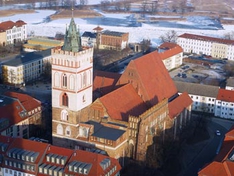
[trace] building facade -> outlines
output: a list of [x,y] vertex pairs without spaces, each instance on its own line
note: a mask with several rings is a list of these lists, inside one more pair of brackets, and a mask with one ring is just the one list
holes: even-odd
[[0,30],[1,28],[0,35],[0,44],[4,46],[10,44],[14,44],[19,41],[25,41],[27,38],[27,29],[26,25],[27,25],[24,21],[20,20],[19,20],[15,22],[9,21],[5,21],[0,23]]
[[183,50],[179,45],[172,43],[165,42],[158,47],[158,51],[167,70],[169,70],[169,71],[182,65],[183,59]]
[[50,64],[51,60],[51,50],[50,49],[46,50],[37,52],[33,52],[27,53],[23,55],[19,55],[13,58],[9,61],[5,62],[2,65],[2,77],[3,81],[5,84],[18,85],[25,85],[26,82],[38,80],[37,79],[42,76],[47,68],[48,64]]
[[81,175],[100,175],[119,176],[121,167],[117,160],[97,153],[79,150],[73,150],[55,146],[45,143],[29,140],[18,138],[12,138],[8,137],[0,136],[0,147],[1,145],[0,155],[2,159],[0,165],[1,171],[1,175],[8,176],[45,176],[49,175],[58,176]]
[[77,114],[82,113],[81,110],[88,106],[92,103],[92,87],[93,79],[92,81],[93,69],[93,48],[85,48],[81,47],[80,38],[80,34],[77,35],[77,29],[73,18],[70,23],[69,27],[66,31],[66,36],[63,47],[60,47],[52,49],[52,105],[53,109],[52,114],[53,118],[52,123],[52,128],[53,142],[56,146],[59,142],[59,139],[66,137],[72,139],[77,137],[79,130],[79,123],[81,120]]
[[8,92],[4,95],[0,95],[0,114],[1,126],[0,131],[1,135],[15,137],[24,138],[28,138],[32,136],[40,134],[38,132],[43,129],[42,126],[42,108],[41,103],[37,100],[33,98],[28,95],[14,92]]
[[217,38],[204,36],[199,35],[189,34],[186,33],[179,36],[178,35],[177,44],[178,44],[183,48],[184,52],[188,53],[192,53],[209,55],[215,58],[219,58],[221,59],[226,58],[230,60],[234,60],[234,40],[230,40]]

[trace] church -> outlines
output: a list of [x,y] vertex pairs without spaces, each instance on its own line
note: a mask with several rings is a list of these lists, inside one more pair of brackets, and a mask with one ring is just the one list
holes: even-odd
[[105,154],[117,159],[127,157],[140,161],[145,161],[146,154],[148,146],[153,144],[153,136],[159,136],[163,142],[169,135],[172,140],[177,140],[183,127],[190,121],[192,100],[186,92],[179,95],[175,85],[163,63],[159,53],[156,51],[152,52],[130,62],[122,74],[93,70],[93,48],[82,46],[79,31],[72,17],[70,24],[66,30],[63,47],[52,48],[52,129],[53,145],[61,146],[73,149],[81,149]]

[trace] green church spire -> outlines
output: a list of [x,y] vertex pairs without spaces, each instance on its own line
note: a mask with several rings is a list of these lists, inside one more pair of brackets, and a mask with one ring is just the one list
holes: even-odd
[[73,18],[71,18],[70,24],[68,28],[66,28],[66,30],[64,40],[64,44],[62,48],[63,50],[68,51],[77,52],[82,50],[81,44],[81,40],[79,31],[78,31],[75,23]]

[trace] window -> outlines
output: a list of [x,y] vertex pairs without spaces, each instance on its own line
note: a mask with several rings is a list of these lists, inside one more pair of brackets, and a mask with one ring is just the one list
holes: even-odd
[[57,134],[62,135],[63,135],[63,128],[61,124],[58,124],[57,127]]
[[69,126],[67,127],[66,128],[66,135],[69,136],[71,135],[71,130]]
[[62,110],[61,113],[61,120],[66,121],[68,121],[68,112],[66,110]]
[[68,97],[66,93],[64,93],[62,97],[62,105],[64,106],[68,106]]
[[62,79],[62,83],[63,87],[67,87],[67,75],[65,74],[63,74]]
[[86,87],[87,81],[87,76],[86,72],[84,72],[83,77],[83,87]]

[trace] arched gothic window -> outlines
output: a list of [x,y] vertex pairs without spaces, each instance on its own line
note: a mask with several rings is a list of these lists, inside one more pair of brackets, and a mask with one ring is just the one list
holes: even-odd
[[68,106],[68,96],[65,92],[62,97],[62,105],[64,106]]
[[59,135],[63,135],[63,128],[61,124],[58,124],[57,127],[57,134]]
[[68,112],[66,110],[62,110],[61,113],[61,120],[66,121],[68,121]]
[[62,83],[63,87],[67,87],[67,75],[65,74],[63,74],[62,79]]

